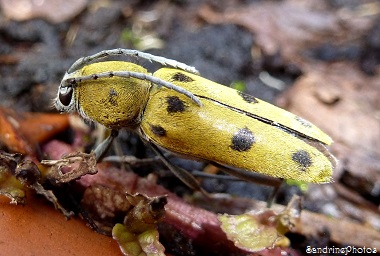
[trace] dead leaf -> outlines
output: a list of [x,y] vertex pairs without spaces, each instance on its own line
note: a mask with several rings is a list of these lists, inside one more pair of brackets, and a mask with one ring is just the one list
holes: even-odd
[[83,196],[81,200],[81,206],[86,212],[86,213],[93,223],[92,228],[105,234],[110,235],[112,230],[116,223],[122,222],[123,218],[129,210],[133,207],[127,199],[126,194],[121,191],[116,190],[102,185],[91,185],[85,189]]
[[251,5],[228,9],[222,13],[218,13],[205,6],[199,13],[202,18],[211,23],[233,23],[245,27],[257,37],[257,42],[266,54],[273,55],[280,51],[286,56],[293,55],[303,48],[300,45],[309,44],[317,39],[317,35],[327,34],[331,34],[340,29],[337,17],[332,13],[313,10],[303,5],[293,1],[285,1],[283,2],[264,2],[251,4]]
[[149,229],[142,233],[137,235],[130,232],[124,225],[120,224],[116,224],[112,231],[113,237],[119,244],[119,246],[124,255],[129,256],[153,256],[157,255],[160,256],[164,256],[165,249],[159,241],[158,237],[159,235],[157,229]]
[[297,224],[295,228],[297,232],[299,232],[307,236],[311,236],[318,237],[318,233],[322,233],[328,230],[331,236],[331,241],[334,241],[344,245],[348,245],[352,246],[372,248],[380,248],[380,233],[379,231],[353,221],[343,218],[338,219],[327,216],[320,214],[311,212],[307,212],[306,215],[304,210],[301,218],[301,222]]
[[19,113],[7,108],[0,107],[0,143],[6,146],[10,151],[28,155],[35,156],[36,152],[36,145],[45,141],[65,129],[69,127],[69,120],[67,115],[38,113]]
[[[256,43],[265,54],[271,56],[275,56],[279,53],[287,62],[296,63],[302,63],[305,57],[305,50],[322,44],[328,42],[335,44],[343,44],[343,42],[351,42],[361,36],[365,36],[376,21],[371,15],[364,15],[360,10],[361,5],[358,5],[357,10],[348,10],[344,7],[340,10],[334,9],[320,1],[300,1],[286,0],[281,2],[275,1],[268,1],[254,2],[250,5],[244,4],[227,9],[221,12],[216,11],[206,5],[201,8],[198,13],[201,18],[212,24],[235,24],[244,27],[254,35]],[[376,11],[379,7],[379,4],[374,4],[369,7]]]
[[[319,233],[327,231],[331,236],[328,240],[336,244],[346,244],[363,247],[379,247],[380,233],[377,229],[369,226],[368,223],[358,223],[358,221],[343,217],[337,218],[319,213],[315,213],[307,210],[302,210],[300,221],[294,221],[290,222],[291,232],[297,234],[304,236],[310,239],[312,237],[318,237]],[[252,199],[236,197],[213,197],[213,209],[216,211],[223,211],[225,205],[235,208],[240,207],[243,212],[250,210],[258,212],[266,207],[266,202],[263,202]],[[196,200],[198,205],[207,206],[210,204],[209,200],[199,196]],[[277,204],[273,204],[271,209],[276,212],[284,212],[285,206]],[[378,213],[373,214],[372,218],[376,218],[376,222],[378,223]],[[221,204],[221,208],[217,207]]]
[[0,240],[5,241],[1,245],[1,255],[40,255],[53,254],[57,256],[72,255],[121,255],[117,244],[112,238],[101,235],[88,228],[80,218],[73,218],[67,222],[61,213],[56,210],[43,200],[32,193],[27,193],[27,204],[23,207],[10,205],[8,199],[4,197],[0,197],[0,225],[1,227]]
[[[95,185],[87,188],[82,198],[81,205],[90,219],[95,222],[97,232],[101,228],[101,233],[110,234],[112,228],[112,236],[119,244],[121,251],[126,255],[132,256],[145,255],[164,255],[164,248],[159,241],[159,235],[157,229],[157,225],[162,219],[165,213],[164,205],[167,203],[166,196],[159,196],[151,198],[140,194],[124,194],[119,191],[100,185]],[[122,224],[117,222],[124,222]]]
[[[226,237],[220,227],[220,223],[217,218],[217,215],[211,212],[186,203],[174,194],[158,185],[152,176],[146,178],[142,178],[133,173],[123,171],[107,163],[101,163],[96,165],[98,173],[94,175],[85,175],[77,182],[85,188],[92,186],[103,186],[122,193],[126,192],[131,194],[138,193],[143,193],[148,196],[164,195],[168,195],[168,203],[165,207],[166,213],[164,220],[164,227],[174,227],[182,232],[182,234],[196,244],[209,250],[233,252],[242,252],[236,248]],[[52,141],[47,143],[43,146],[43,150],[51,159],[59,159],[62,155],[74,150],[68,145],[59,141]]]
[[[164,253],[165,249],[159,241],[159,234],[157,228],[157,224],[161,221],[164,216],[165,212],[164,206],[167,202],[166,196],[159,196],[151,198],[140,194],[126,194],[126,198],[132,207],[127,213],[122,224],[116,224],[112,231],[113,238],[117,240],[121,249],[125,255],[135,256],[142,255],[152,256],[155,255],[165,255]],[[131,252],[131,248],[133,248],[133,252]],[[128,237],[130,239],[124,239]]]
[[1,0],[0,3],[4,15],[11,19],[22,21],[31,19],[36,18],[43,18],[53,23],[58,23],[66,21],[71,19],[80,13],[87,5],[87,0],[53,0],[55,1],[43,0],[38,1],[30,0]]
[[314,123],[333,138],[334,143],[330,149],[340,161],[334,175],[335,180],[339,180],[345,170],[358,179],[367,181],[370,185],[354,188],[354,190],[371,194],[380,183],[380,76],[370,77],[362,73],[353,65],[345,63],[337,63],[329,65],[311,65],[306,69],[306,73],[297,80],[293,87],[278,98],[277,104],[286,109]]
[[227,235],[228,238],[234,242],[236,246],[245,250],[252,252],[260,251],[266,248],[272,248],[279,237],[279,236],[275,228],[262,225],[258,222],[254,215],[249,214],[235,215],[229,215],[225,214],[218,217],[221,222],[221,226],[223,230]]
[[288,231],[293,229],[297,222],[299,222],[301,207],[301,198],[297,196],[294,196],[288,205],[281,213],[277,214],[271,209],[257,212],[253,211],[238,215],[229,215],[227,214],[219,215],[218,219],[220,220],[222,229],[226,234],[229,240],[233,241],[236,246],[250,252],[256,252],[268,248],[272,248],[276,246],[286,247],[290,244],[289,240],[284,236]]
[[42,165],[49,166],[49,170],[47,172],[47,177],[53,184],[66,183],[70,182],[88,174],[93,174],[97,173],[96,164],[96,156],[94,152],[88,154],[80,152],[73,152],[75,153],[64,154],[61,159],[55,160],[42,160],[41,163]]
[[73,213],[68,211],[63,207],[60,204],[52,191],[46,189],[41,185],[42,179],[42,175],[36,164],[30,160],[24,159],[21,154],[11,154],[4,152],[0,152],[0,194],[7,196],[11,199],[11,203],[20,204],[25,204],[25,195],[28,189],[32,189],[37,193],[44,196],[47,199],[54,204],[55,208],[61,211],[67,218],[71,217]]
[[25,204],[25,195],[26,193],[25,188],[21,182],[16,178],[14,174],[18,163],[22,158],[20,154],[9,154],[5,152],[1,152],[0,155],[0,194],[6,196],[11,200],[11,204]]

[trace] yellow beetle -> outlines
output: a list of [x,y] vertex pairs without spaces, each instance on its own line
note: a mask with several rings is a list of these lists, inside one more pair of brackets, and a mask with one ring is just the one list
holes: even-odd
[[[216,83],[201,77],[194,68],[173,60],[133,50],[123,49],[116,49],[105,51],[80,59],[74,63],[65,75],[60,85],[55,103],[56,108],[63,113],[77,111],[84,119],[96,122],[112,130],[111,135],[95,150],[99,159],[103,156],[118,130],[126,128],[135,132],[156,151],[167,166],[185,183],[191,187],[198,188],[197,182],[186,172],[173,166],[161,153],[160,148],[194,159],[203,160],[223,166],[238,168],[275,177],[315,183],[325,183],[330,182],[335,163],[335,159],[324,146],[332,144],[332,139],[313,124],[295,115],[252,96]],[[160,63],[166,66],[151,74],[143,67],[130,62],[120,61],[98,61],[110,55],[129,55]]]

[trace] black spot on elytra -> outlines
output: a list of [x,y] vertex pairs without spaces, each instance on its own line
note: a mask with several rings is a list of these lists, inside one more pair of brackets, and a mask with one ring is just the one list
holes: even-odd
[[253,96],[242,92],[240,91],[238,91],[239,97],[240,95],[243,99],[245,101],[249,103],[258,103],[257,99]]
[[250,130],[246,127],[242,129],[241,129],[233,135],[232,139],[232,143],[230,146],[232,149],[240,152],[244,151],[248,151],[252,146],[255,142],[255,138],[251,130]]
[[159,136],[157,137],[162,137],[166,136],[167,132],[166,131],[162,126],[158,125],[151,125],[150,123],[150,129],[154,135]]
[[117,100],[118,93],[112,88],[111,88],[109,92],[108,99],[108,100],[113,106],[117,106],[118,105]]
[[310,155],[307,151],[303,150],[298,150],[298,151],[292,154],[292,160],[296,162],[296,163],[300,165],[302,171],[304,171],[309,167],[312,165],[312,160]]
[[178,72],[176,73],[172,76],[172,80],[174,81],[185,82],[190,82],[195,81],[192,78],[182,73]]
[[179,97],[175,96],[168,96],[170,97],[166,97],[167,105],[167,112],[170,113],[184,112],[187,106],[185,104]]
[[298,116],[295,116],[295,120],[301,124],[301,125],[305,127],[310,128],[312,127],[312,124],[306,120]]

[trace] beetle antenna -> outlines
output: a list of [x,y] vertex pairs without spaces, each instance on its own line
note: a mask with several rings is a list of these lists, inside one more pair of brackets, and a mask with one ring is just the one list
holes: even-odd
[[164,66],[172,67],[178,69],[179,69],[195,74],[199,74],[198,70],[193,67],[175,60],[166,58],[135,50],[118,48],[119,49],[104,50],[95,54],[85,57],[83,57],[74,62],[67,72],[67,73],[71,73],[82,68],[90,63],[94,62],[100,59],[106,58],[110,56],[118,56],[122,55],[145,59],[151,62],[156,62]]
[[199,98],[189,91],[181,87],[151,75],[146,74],[144,73],[128,71],[109,71],[105,72],[83,76],[72,78],[65,79],[61,82],[63,87],[71,85],[80,83],[80,82],[92,80],[100,78],[120,77],[125,78],[136,78],[136,79],[149,81],[159,86],[162,86],[171,89],[188,97],[199,106],[202,106],[202,104],[199,99]]

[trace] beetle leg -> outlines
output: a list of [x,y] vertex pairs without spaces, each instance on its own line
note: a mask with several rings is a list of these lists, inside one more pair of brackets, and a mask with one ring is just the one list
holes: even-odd
[[269,209],[272,205],[281,186],[284,182],[284,179],[283,178],[279,178],[280,182],[280,183],[275,186],[273,186],[273,190],[267,201],[267,206]]
[[100,162],[103,158],[109,149],[113,141],[118,135],[118,130],[111,130],[111,132],[109,136],[101,143],[98,145],[94,151],[96,156],[96,162]]
[[174,175],[178,178],[186,185],[190,188],[196,191],[199,191],[207,197],[209,197],[208,193],[202,188],[198,181],[194,176],[184,169],[174,165],[170,162],[158,147],[154,144],[150,142],[148,142],[151,147],[156,154],[158,155],[161,160],[170,170]]
[[268,208],[271,206],[280,187],[283,182],[283,179],[279,178],[275,178],[263,175],[258,173],[252,172],[248,172],[248,171],[223,165],[215,162],[211,162],[211,164],[219,168],[224,172],[233,176],[240,178],[240,179],[259,184],[273,187],[273,191],[269,197],[267,203]]

